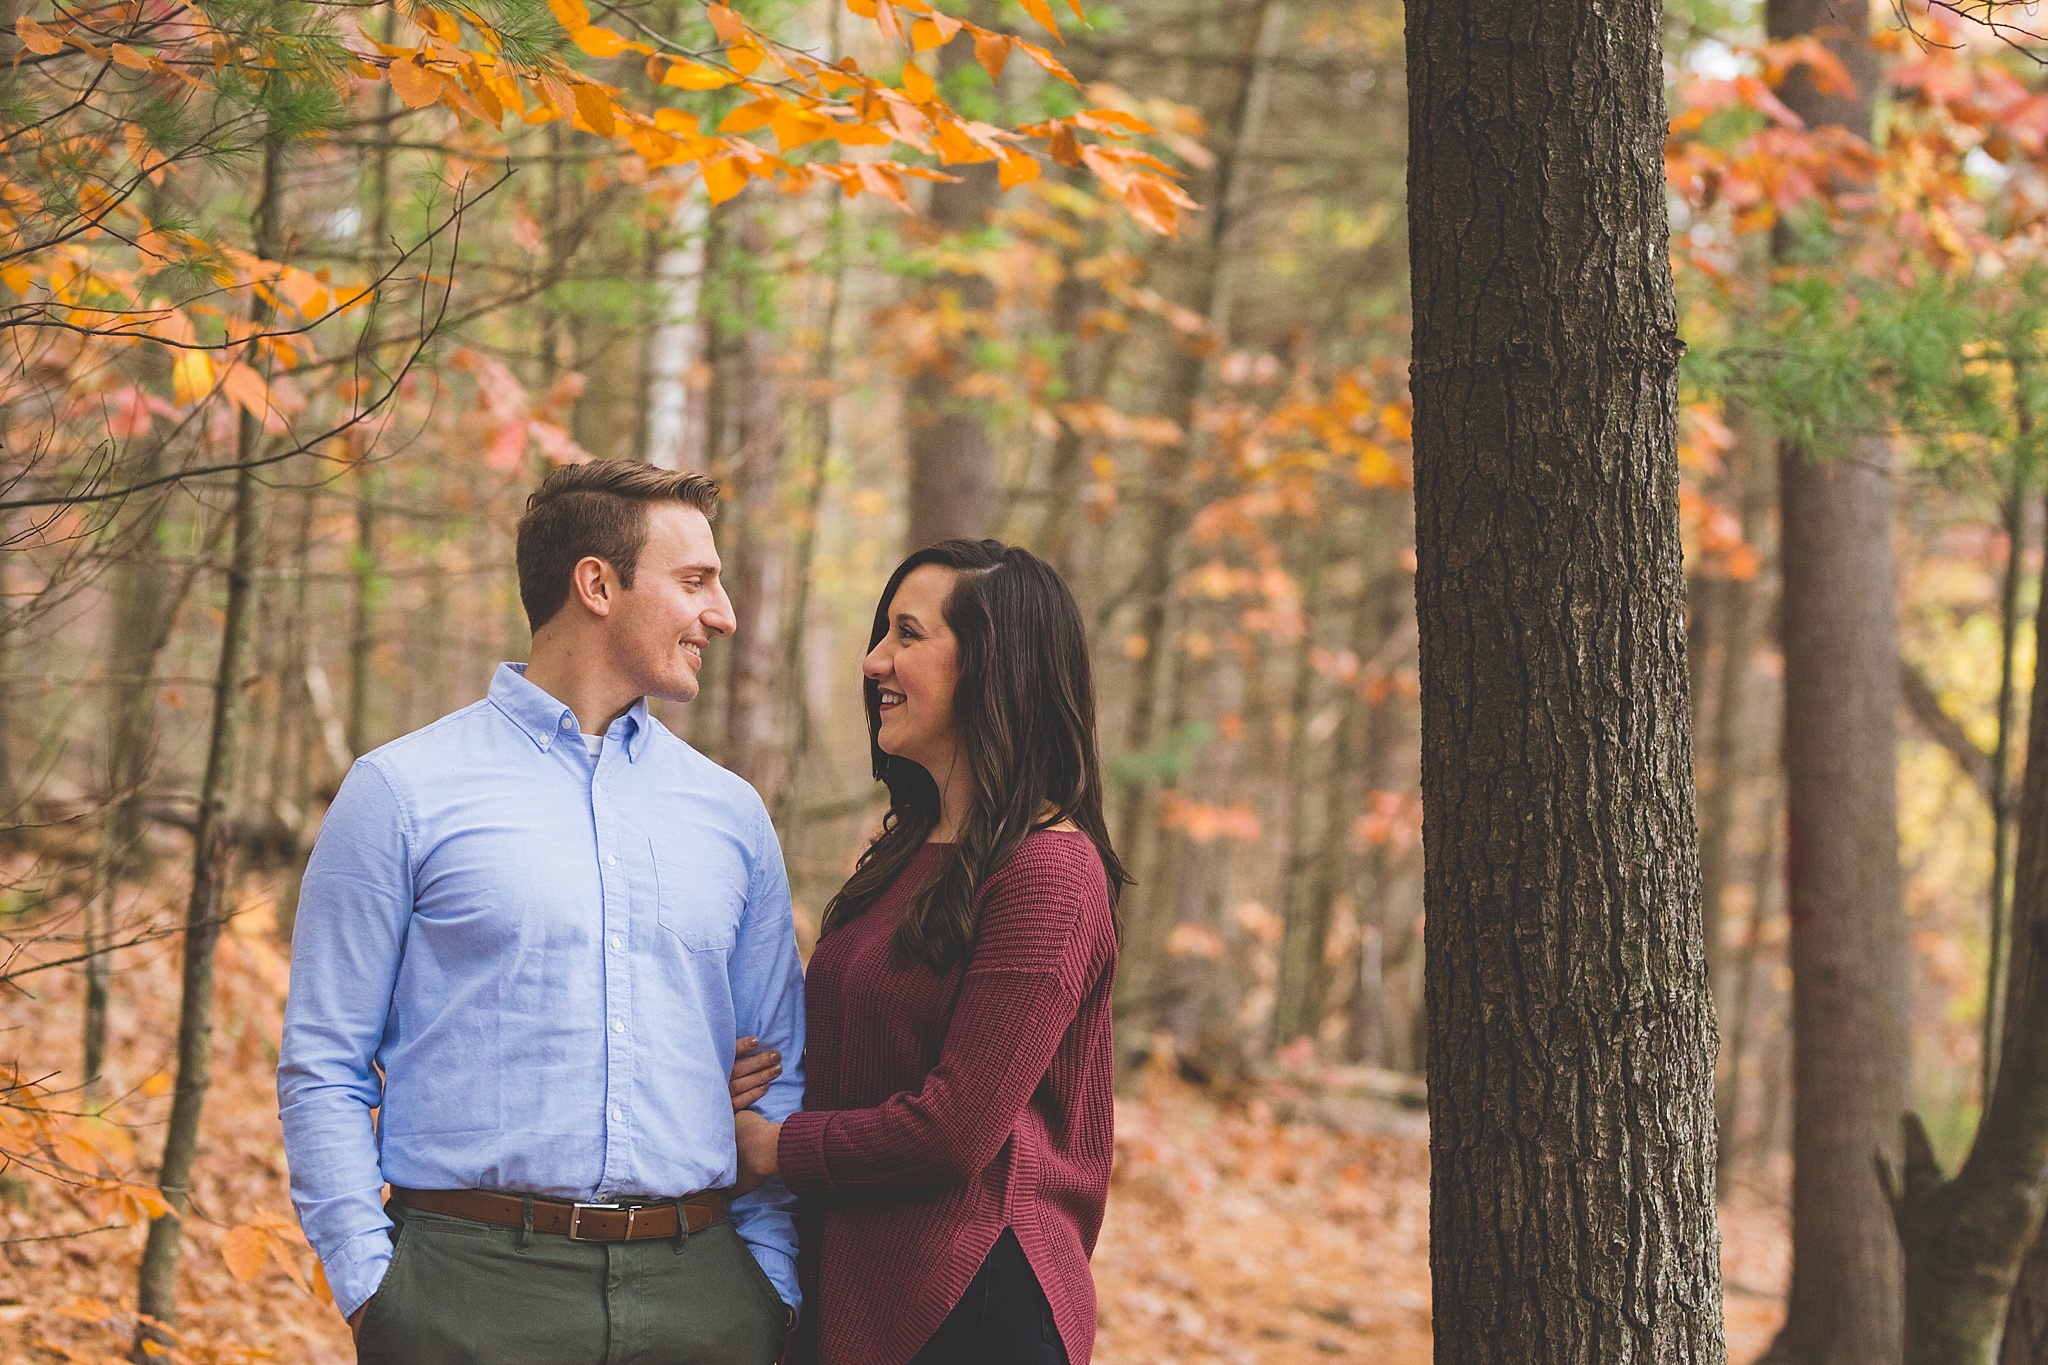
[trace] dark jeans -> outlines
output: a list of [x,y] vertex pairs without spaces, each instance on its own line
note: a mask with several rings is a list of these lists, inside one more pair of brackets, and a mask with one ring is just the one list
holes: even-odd
[[913,1359],[910,1365],[1067,1365],[1068,1357],[1047,1299],[1013,1231],[1006,1229],[993,1247],[961,1299],[930,1340]]
[[770,1365],[782,1350],[784,1310],[775,1289],[729,1223],[716,1224],[686,1238],[617,1243],[586,1243],[388,1205],[396,1226],[394,1255],[386,1277],[367,1307],[358,1338],[358,1360],[365,1365]]

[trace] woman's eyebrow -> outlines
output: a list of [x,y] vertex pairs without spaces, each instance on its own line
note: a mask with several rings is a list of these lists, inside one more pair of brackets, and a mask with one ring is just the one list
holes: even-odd
[[898,625],[904,625],[921,626],[921,623],[913,612],[896,612],[895,618]]

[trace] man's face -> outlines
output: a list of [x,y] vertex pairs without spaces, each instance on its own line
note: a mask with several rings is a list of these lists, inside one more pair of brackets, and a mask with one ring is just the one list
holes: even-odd
[[606,629],[613,663],[637,693],[684,703],[695,699],[704,646],[712,637],[732,634],[736,628],[735,613],[721,581],[721,566],[708,520],[701,512],[678,503],[650,505],[647,516],[647,537],[639,555],[632,587],[619,589]]

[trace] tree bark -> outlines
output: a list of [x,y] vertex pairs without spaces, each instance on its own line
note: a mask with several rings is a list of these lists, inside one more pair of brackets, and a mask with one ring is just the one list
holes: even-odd
[[[1783,751],[1786,782],[1792,1007],[1792,1267],[1787,1319],[1767,1358],[1782,1365],[1866,1365],[1900,1358],[1902,1267],[1887,1203],[1873,1173],[1873,1157],[1897,1151],[1898,1122],[1908,1103],[1907,953],[1897,835],[1896,720],[1900,697],[1888,443],[1861,438],[1840,459],[1824,460],[1788,441],[1780,449],[1782,636],[1785,657]],[[1773,40],[1821,34],[1857,82],[1854,94],[1823,94],[1798,68],[1778,93],[1812,127],[1837,125],[1867,139],[1877,72],[1869,38],[1869,10],[1825,0],[1768,0],[1767,29]]]
[[[1144,651],[1135,667],[1121,752],[1128,757],[1144,756],[1163,734],[1172,734],[1181,676],[1181,651],[1174,646],[1170,627],[1176,564],[1196,503],[1187,482],[1196,436],[1192,417],[1208,375],[1210,353],[1181,347],[1171,357],[1163,411],[1184,433],[1181,444],[1156,446],[1147,461],[1148,500],[1141,561],[1129,593],[1136,606],[1135,636]],[[1245,157],[1262,124],[1270,90],[1270,63],[1278,48],[1286,17],[1287,0],[1258,0],[1242,40],[1245,66],[1207,197],[1208,230],[1190,308],[1205,317],[1212,348],[1228,337],[1233,300],[1230,275],[1235,208],[1241,202]],[[1162,983],[1174,973],[1164,948],[1176,910],[1160,873],[1164,843],[1153,815],[1159,786],[1152,777],[1136,774],[1125,778],[1112,827],[1133,877],[1133,893],[1126,899],[1130,971],[1118,979],[1118,1008],[1135,1016],[1149,1013],[1162,997]]]
[[[169,601],[156,543],[165,502],[159,497],[128,533],[130,544],[110,575],[107,595],[112,607],[107,659],[109,686],[107,691],[105,788],[85,913],[83,1053],[85,1085],[95,1088],[100,1080],[104,1061],[109,999],[108,945],[113,940],[118,892],[129,871],[142,828],[140,794],[150,766],[157,659],[168,639],[176,602]],[[161,447],[153,444],[136,469],[139,480],[155,477],[161,470]]]
[[766,788],[775,773],[775,677],[780,657],[785,550],[777,504],[783,453],[781,386],[773,364],[779,348],[770,317],[773,302],[765,296],[772,248],[767,207],[757,195],[749,195],[738,236],[743,260],[739,306],[744,324],[734,382],[734,442],[731,487],[735,526],[727,544],[734,559],[730,590],[742,625],[730,645],[730,676],[726,699],[724,764],[759,788]]
[[[238,424],[231,562],[213,693],[208,746],[195,820],[192,880],[186,912],[175,1090],[157,1179],[169,1212],[151,1220],[138,1274],[140,1314],[173,1325],[177,1317],[176,1273],[205,1096],[210,1085],[215,951],[223,925],[234,851],[227,805],[240,735],[242,663],[258,565],[260,484],[249,465],[263,444],[261,422],[244,410]],[[257,254],[267,260],[279,259],[283,137],[274,131],[266,137],[254,235]],[[270,307],[259,294],[251,304],[250,317],[259,333],[270,316]],[[144,1343],[162,1336],[145,1323],[138,1328],[137,1359],[145,1357]]]
[[[1892,1191],[1905,1265],[1905,1365],[1989,1365],[1999,1354],[2000,1333],[2023,1259],[2040,1230],[2048,1196],[2048,670],[2036,669],[2017,828],[2010,971],[2010,1016],[1995,1084],[1967,1157],[1954,1178],[1944,1180],[1917,1114],[1906,1117],[1904,1177]],[[2048,594],[2044,594],[2036,618],[2037,638],[2048,638]],[[2032,1310],[2021,1323],[2032,1329]]]
[[1661,155],[1666,127],[1657,0],[1568,0],[1538,9],[1497,0],[1411,0],[1407,31],[1419,622],[1435,1359],[1442,1365],[1724,1362],[1714,1183],[1713,1019],[1701,933],[1675,447],[1678,342]]
[[[907,550],[913,551],[952,537],[982,537],[995,533],[994,458],[982,399],[960,393],[959,384],[974,373],[973,330],[940,339],[937,356],[911,376],[907,389],[910,471]],[[983,230],[1000,201],[1001,189],[994,162],[952,167],[958,181],[932,184],[927,211],[932,227],[945,238],[955,240]],[[990,282],[980,275],[948,272],[937,277],[928,291],[945,311],[971,315],[988,309],[994,296]],[[961,38],[941,48],[938,63],[941,82],[976,62],[971,44]]]
[[2001,1048],[2006,997],[2004,987],[2009,885],[2015,831],[2012,805],[2011,746],[2015,730],[2016,656],[2020,617],[2020,591],[2027,536],[2027,498],[2031,477],[2031,420],[2023,399],[2016,393],[2017,437],[2003,515],[2009,554],[2001,589],[2001,661],[1996,736],[1991,767],[1990,803],[1994,834],[1994,853],[1989,892],[1988,936],[1989,944],[1982,1037],[1981,1093],[1987,1101],[1994,1089]]

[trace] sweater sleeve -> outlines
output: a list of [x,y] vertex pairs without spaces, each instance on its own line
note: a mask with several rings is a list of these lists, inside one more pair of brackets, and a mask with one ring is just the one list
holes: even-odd
[[978,908],[978,936],[936,1065],[916,1091],[900,1092],[875,1108],[798,1112],[785,1119],[777,1146],[781,1178],[793,1192],[806,1197],[860,1190],[909,1189],[963,1183],[994,1160],[1045,1074],[1086,993],[1097,957],[1096,938],[1109,926],[1106,887],[1094,848],[1081,839],[1028,844],[989,882]]

